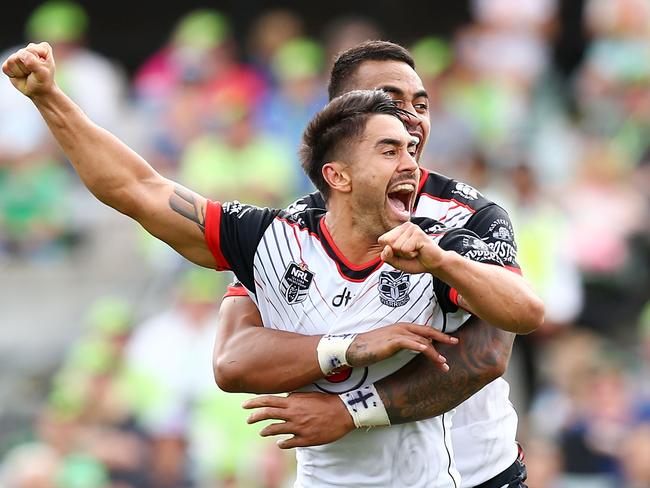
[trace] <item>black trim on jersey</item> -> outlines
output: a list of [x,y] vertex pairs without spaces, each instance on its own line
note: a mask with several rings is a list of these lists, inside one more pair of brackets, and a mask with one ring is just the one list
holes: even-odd
[[[487,244],[474,232],[466,228],[459,228],[445,229],[437,220],[421,217],[416,217],[411,220],[426,231],[432,229],[438,234],[443,233],[442,238],[438,241],[438,245],[445,250],[450,250],[455,252],[474,261],[502,266],[504,265],[495,252],[491,250]],[[450,296],[451,287],[446,283],[434,276],[434,290],[438,299],[438,303],[445,314],[457,311],[459,307],[451,301]]]
[[452,461],[452,457],[448,447],[447,434],[447,429],[445,426],[445,416],[447,412],[446,412],[441,415],[442,420],[443,438],[443,443],[448,456],[448,466],[447,471],[451,479],[454,484],[454,488],[459,488],[454,477],[451,472]]
[[419,191],[415,201],[414,208],[417,208],[422,194],[426,194],[440,200],[455,201],[463,206],[467,207],[476,212],[489,205],[495,205],[495,203],[486,198],[471,186],[467,184],[445,176],[435,172],[427,172],[426,178]]
[[319,234],[323,247],[330,258],[334,260],[341,275],[345,278],[352,281],[363,281],[375,271],[383,265],[383,261],[378,258],[371,261],[364,267],[360,268],[352,267],[347,262],[346,258],[339,252],[326,227],[324,218],[321,218],[317,233]]
[[223,255],[230,265],[238,280],[249,290],[254,291],[255,287],[253,269],[253,261],[258,246],[268,227],[282,211],[277,209],[261,208],[244,204],[235,201],[221,204],[221,215],[219,233],[219,244]]
[[[443,201],[454,201],[474,212],[462,227],[475,232],[499,256],[506,266],[520,268],[516,260],[517,248],[512,224],[508,213],[501,207],[481,194],[469,185],[434,172],[429,172],[416,198],[415,207],[417,206],[423,193]],[[446,216],[445,225],[449,227],[453,227],[454,214]]]
[[287,215],[295,215],[306,210],[313,209],[326,210],[326,205],[325,201],[320,192],[313,192],[302,197],[295,201],[286,208]]
[[338,252],[325,226],[324,218],[326,210],[317,208],[309,208],[302,211],[298,211],[289,214],[288,221],[306,229],[317,237],[326,253],[335,263],[341,276],[351,281],[359,282],[364,280],[380,267],[384,263],[378,258],[370,262],[367,266],[360,268],[353,267],[347,263],[345,257]]

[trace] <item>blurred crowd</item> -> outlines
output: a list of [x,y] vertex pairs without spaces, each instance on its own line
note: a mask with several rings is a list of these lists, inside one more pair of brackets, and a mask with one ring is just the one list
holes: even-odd
[[[582,25],[589,41],[577,65],[568,73],[559,71],[554,50],[561,31],[559,0],[471,0],[472,22],[457,29],[450,39],[423,32],[417,39],[393,40],[407,43],[429,95],[432,130],[421,165],[470,184],[508,210],[515,226],[521,269],[547,304],[544,328],[517,340],[509,374],[520,417],[519,437],[527,454],[530,488],[648,488],[650,477],[650,0],[584,0]],[[384,37],[381,27],[360,16],[337,19],[315,36],[296,13],[282,9],[263,12],[253,19],[245,42],[236,43],[228,16],[211,9],[191,11],[178,20],[165,43],[132,74],[86,45],[85,36],[93,21],[77,3],[55,0],[39,5],[26,22],[26,40],[46,40],[54,46],[58,84],[98,123],[130,144],[161,173],[212,199],[234,199],[266,206],[284,206],[312,188],[298,165],[297,150],[306,121],[327,102],[326,81],[333,55],[364,40]],[[48,383],[30,431],[18,442],[0,442],[0,486],[8,488],[279,487],[291,483],[292,457],[258,438],[239,406],[243,397],[220,392],[212,380],[210,358],[223,276],[174,264],[174,300],[146,318],[127,297],[101,297],[87,309],[83,335],[64,355]],[[103,223],[83,212],[88,197],[35,110],[5,79],[0,80],[0,262],[47,264],[69,258],[88,246],[88,236]],[[142,236],[145,259],[164,269],[172,257]],[[16,48],[7,46],[3,60]]]

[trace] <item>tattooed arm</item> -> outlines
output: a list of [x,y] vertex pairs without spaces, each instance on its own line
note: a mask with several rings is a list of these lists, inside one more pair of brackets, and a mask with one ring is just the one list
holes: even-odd
[[[392,424],[411,422],[437,416],[457,406],[486,385],[504,373],[510,355],[514,334],[496,328],[482,321],[473,318],[457,332],[460,342],[455,346],[439,345],[438,349],[448,358],[450,367],[449,372],[443,373],[420,355],[396,372],[375,384]],[[267,420],[280,420],[281,422],[267,424],[260,432],[261,436],[285,435],[277,444],[283,449],[317,445],[333,442],[355,429],[352,419],[337,394],[309,393],[292,393],[288,397],[260,396],[244,402],[244,408],[255,409],[248,418],[249,423]]]
[[473,316],[457,333],[459,345],[452,347],[440,344],[438,348],[439,352],[447,358],[451,369],[446,373],[442,373],[418,356],[404,367],[392,375],[379,381],[375,385],[383,401],[392,424],[396,424],[425,419],[439,415],[454,408],[492,381],[505,373],[515,335],[492,326]]
[[175,184],[160,175],[142,158],[110,133],[93,123],[74,102],[61,91],[54,81],[55,66],[51,48],[47,43],[33,44],[12,54],[3,65],[3,70],[17,89],[32,100],[81,179],[88,188],[100,201],[133,218],[152,234],[167,243],[191,261],[204,266],[213,267],[215,263],[203,237],[204,214],[206,202],[204,198]]

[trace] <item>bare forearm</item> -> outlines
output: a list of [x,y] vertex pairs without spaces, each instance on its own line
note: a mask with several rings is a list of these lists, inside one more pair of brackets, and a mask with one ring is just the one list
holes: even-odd
[[520,276],[502,267],[472,261],[464,258],[456,253],[447,251],[445,257],[440,266],[434,270],[434,274],[442,280],[457,290],[461,298],[460,304],[465,308],[496,327],[515,333],[528,333],[533,331],[543,322],[544,310],[543,304],[526,281]]
[[259,311],[253,301],[245,296],[231,296],[224,298],[220,308],[218,328],[213,357],[214,374],[218,385],[225,391],[238,392],[269,393],[292,391],[323,377],[315,351],[321,336],[308,336],[277,330],[263,328]]
[[74,102],[56,86],[46,94],[31,98],[57,141],[84,183],[98,199],[124,213],[129,213],[134,196],[132,189],[134,185],[149,180],[162,179],[147,162],[110,133],[92,122]]
[[496,328],[473,317],[470,322],[458,332],[459,344],[455,346],[439,345],[438,350],[447,358],[450,369],[447,373],[442,372],[433,364],[420,355],[394,374],[380,381],[375,385],[383,401],[392,424],[396,424],[420,420],[437,416],[454,408],[492,381],[502,375],[507,365],[514,338],[513,334]]
[[311,383],[323,377],[315,351],[321,336],[308,336],[260,327],[249,327],[236,333],[223,345],[219,354],[215,359],[215,376],[220,387],[226,391],[258,393],[276,393],[292,391]]

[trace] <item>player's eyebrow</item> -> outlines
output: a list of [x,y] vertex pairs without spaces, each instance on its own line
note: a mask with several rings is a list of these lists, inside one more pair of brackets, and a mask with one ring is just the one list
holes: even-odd
[[[384,85],[377,88],[387,93],[392,94],[398,97],[405,97],[405,92],[401,88],[391,85]],[[412,98],[415,99],[423,97],[428,99],[428,94],[425,89],[417,91]]]
[[405,141],[400,139],[392,138],[382,138],[376,142],[375,147],[378,147],[384,145],[389,145],[398,147],[402,147],[405,143]]

